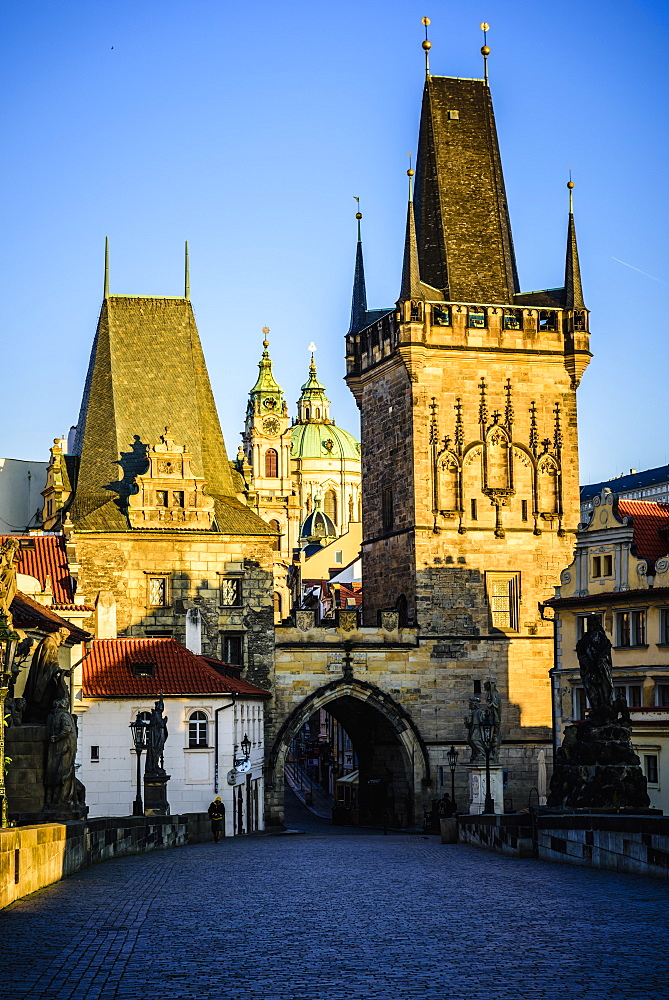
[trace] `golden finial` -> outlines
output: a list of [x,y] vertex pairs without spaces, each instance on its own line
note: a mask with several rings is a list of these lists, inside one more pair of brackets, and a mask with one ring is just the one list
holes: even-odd
[[268,336],[270,329],[268,326],[264,326],[262,329],[263,336],[264,334],[263,346],[266,351],[269,346]]
[[428,36],[428,27],[431,22],[429,17],[422,17],[421,22],[425,27],[425,40],[421,43],[425,53],[425,63],[426,77],[429,76],[429,52],[432,46]]
[[486,22],[481,22],[480,27],[484,34],[484,44],[481,49],[481,53],[484,58],[484,78],[486,85],[488,82],[488,78],[487,59],[491,51],[487,44],[487,32],[490,28],[490,25]]
[[362,219],[362,214],[359,210],[359,204],[360,200],[358,196],[353,196],[356,202],[358,210],[356,213],[357,226],[358,234],[358,242],[361,242],[361,228],[360,223]]
[[412,167],[412,153],[410,152],[407,154],[409,158],[409,167],[406,173],[409,180],[409,201],[412,202],[413,200],[413,179],[415,172]]
[[573,190],[575,185],[571,178],[571,168],[569,168],[569,180],[567,183],[567,187],[569,191],[569,213],[573,215]]

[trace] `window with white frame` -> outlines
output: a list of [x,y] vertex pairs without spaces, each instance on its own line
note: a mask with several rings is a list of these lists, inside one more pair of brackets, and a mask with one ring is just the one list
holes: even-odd
[[201,710],[196,710],[191,712],[188,718],[188,745],[190,749],[199,748],[206,748],[208,745],[208,718],[205,712]]
[[613,559],[612,554],[601,555],[593,556],[592,565],[592,578],[598,578],[613,576]]
[[600,626],[603,627],[602,614],[600,613],[593,613],[591,614],[582,614],[576,616],[576,637],[578,641],[588,630],[588,618],[596,618]]
[[665,682],[662,681],[656,682],[655,687],[655,704],[658,706],[669,706],[669,677]]
[[618,698],[624,697],[628,707],[640,707],[642,704],[642,685],[632,683],[630,684],[615,684],[615,697]]
[[586,714],[590,707],[583,687],[574,687],[572,692],[573,710],[573,719],[577,721],[585,719]]
[[660,622],[659,643],[669,645],[669,608],[660,608]]
[[629,647],[642,646],[646,644],[646,610],[641,610],[616,612],[616,646],[621,647]]
[[649,784],[657,785],[659,782],[659,766],[658,755],[654,753],[643,754],[643,761],[644,773]]
[[157,607],[163,607],[168,605],[168,581],[167,576],[150,576],[148,579],[148,602],[150,606]]

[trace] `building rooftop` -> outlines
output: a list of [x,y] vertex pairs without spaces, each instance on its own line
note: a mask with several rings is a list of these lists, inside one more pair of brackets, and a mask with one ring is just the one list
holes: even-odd
[[647,501],[620,499],[616,502],[619,516],[632,517],[633,529],[633,541],[638,555],[653,562],[669,553],[669,504]]
[[82,690],[85,698],[112,698],[174,696],[221,694],[251,698],[270,698],[269,693],[241,678],[229,676],[229,666],[221,662],[219,671],[215,666],[219,661],[194,654],[172,638],[138,638],[103,639],[93,640],[88,657],[83,662]]
[[48,632],[54,632],[61,628],[67,628],[73,641],[78,643],[88,641],[91,637],[91,633],[84,630],[64,619],[50,608],[40,604],[27,595],[17,592],[12,602],[10,609],[14,626],[23,629],[37,629]]
[[629,474],[595,484],[589,484],[581,487],[580,494],[581,503],[589,501],[595,496],[601,494],[603,488],[609,488],[613,494],[618,495],[651,486],[669,483],[669,464],[656,468],[639,472],[634,471]]
[[43,592],[49,579],[55,605],[72,605],[74,597],[72,579],[70,575],[63,536],[57,535],[41,535],[23,534],[25,535],[0,536],[0,543],[4,543],[9,536],[18,539],[20,547],[17,572],[36,578],[40,582]]

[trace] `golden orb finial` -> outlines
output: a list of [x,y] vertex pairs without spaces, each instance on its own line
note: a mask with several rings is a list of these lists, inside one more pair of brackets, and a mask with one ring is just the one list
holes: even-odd
[[428,37],[428,27],[431,22],[429,17],[422,17],[421,22],[425,27],[425,38],[422,43],[422,47],[425,53],[425,65],[426,77],[429,76],[429,52],[432,46],[432,45]]
[[480,23],[480,28],[483,32],[484,36],[484,44],[481,48],[481,53],[484,59],[484,78],[486,85],[488,82],[487,59],[491,51],[487,44],[487,32],[490,28],[490,25],[485,21]]
[[575,186],[574,182],[572,182],[571,180],[567,182],[567,186],[569,190],[573,190]]
[[433,44],[427,39],[422,42],[422,48],[427,52],[431,49],[432,45]]
[[262,329],[263,336],[264,334],[263,346],[266,351],[269,345],[268,335],[271,329],[265,325]]
[[356,217],[357,220],[361,220],[363,216],[362,217],[362,213],[358,212],[355,217]]

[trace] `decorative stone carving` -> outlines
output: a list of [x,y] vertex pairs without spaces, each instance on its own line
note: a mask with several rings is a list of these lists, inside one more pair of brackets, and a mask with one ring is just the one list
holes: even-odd
[[352,609],[340,609],[338,613],[338,618],[339,628],[344,632],[348,632],[355,631],[358,626],[358,613],[357,609],[350,608]]
[[33,656],[23,696],[25,703],[23,721],[29,724],[45,724],[55,701],[65,698],[69,706],[69,690],[65,677],[70,675],[71,671],[60,669],[58,650],[70,635],[69,628],[62,627],[44,638],[39,644]]
[[45,775],[46,806],[75,806],[77,802],[77,791],[75,781],[75,761],[77,746],[77,729],[75,720],[68,710],[69,706],[69,698],[62,698],[54,702],[47,721],[47,763]]
[[316,612],[313,610],[298,610],[296,613],[296,627],[303,632],[309,631],[315,627],[316,623]]
[[381,610],[379,613],[381,627],[387,631],[396,631],[399,627],[399,612],[396,610]]
[[177,445],[169,434],[169,428],[165,428],[165,432],[158,443],[145,453],[149,467],[134,476],[134,489],[128,497],[128,517],[132,528],[165,528],[174,527],[180,530],[206,530],[212,527],[214,513],[214,500],[204,492],[206,484],[203,477],[196,475],[191,467],[192,456],[183,445]]

